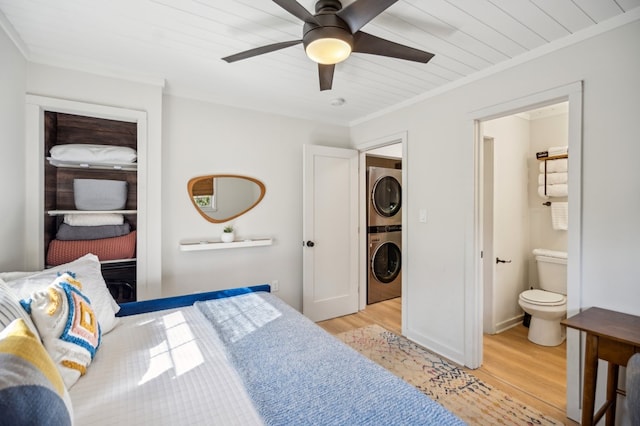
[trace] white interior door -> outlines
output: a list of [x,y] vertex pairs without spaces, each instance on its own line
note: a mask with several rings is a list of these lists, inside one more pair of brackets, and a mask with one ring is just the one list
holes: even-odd
[[356,312],[358,307],[358,152],[354,150],[311,145],[304,145],[303,151],[303,314],[315,322]]
[[493,259],[493,320],[492,329],[486,332],[499,333],[522,321],[522,311],[518,303],[519,294],[527,288],[528,283],[529,237],[528,171],[525,163],[529,152],[528,132],[525,138],[518,139],[516,134],[507,137],[503,135],[493,137],[493,251],[491,259],[487,258],[488,263]]

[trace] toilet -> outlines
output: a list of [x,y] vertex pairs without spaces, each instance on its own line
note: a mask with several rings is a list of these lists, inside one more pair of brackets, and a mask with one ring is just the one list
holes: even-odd
[[533,249],[537,266],[539,283],[539,289],[528,290],[521,293],[519,297],[519,305],[527,313],[531,315],[528,337],[531,342],[544,346],[558,346],[565,340],[565,331],[559,322],[566,316],[567,306],[566,294],[567,290],[567,253],[558,251],[542,249]]

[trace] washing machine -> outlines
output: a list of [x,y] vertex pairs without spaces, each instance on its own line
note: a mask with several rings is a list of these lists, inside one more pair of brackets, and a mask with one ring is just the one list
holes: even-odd
[[369,253],[369,267],[367,290],[367,304],[370,304],[401,296],[401,266],[402,262],[401,249],[401,236],[400,225],[396,225],[393,229],[398,228],[390,232],[368,233]]
[[394,225],[401,225],[402,215],[402,188],[401,184],[402,180],[402,171],[399,169],[395,169],[380,167],[368,167],[368,227],[376,227]]

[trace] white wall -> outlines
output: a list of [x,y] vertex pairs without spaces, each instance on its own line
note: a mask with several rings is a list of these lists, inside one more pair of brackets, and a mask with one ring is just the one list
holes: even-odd
[[[315,143],[333,146],[349,146],[349,133],[347,128],[220,106],[173,97],[162,97],[162,86],[95,75],[38,64],[28,64],[26,93],[147,111],[149,133],[149,179],[146,183],[150,207],[157,206],[149,212],[151,230],[147,243],[149,251],[158,251],[157,261],[151,263],[147,272],[152,281],[144,293],[144,298],[158,297],[269,282],[279,280],[282,298],[297,308],[301,307],[301,272],[302,211],[301,207],[302,145]],[[275,245],[266,247],[198,252],[180,252],[178,246],[180,239],[218,238],[223,226],[209,223],[197,214],[188,198],[186,187],[188,180],[195,176],[214,173],[245,174],[262,180],[268,188],[265,199],[252,211],[234,221],[238,238],[270,236],[275,238]],[[22,109],[25,101],[22,95],[17,103]],[[12,262],[7,269],[16,269]]]
[[[581,305],[602,307],[640,315],[640,287],[636,284],[640,271],[640,222],[637,217],[640,205],[640,169],[636,164],[640,154],[637,119],[640,115],[640,79],[640,57],[637,53],[637,41],[640,37],[640,22],[635,22],[511,68],[353,127],[352,134],[354,147],[384,135],[408,131],[408,157],[405,162],[408,175],[408,263],[405,272],[408,276],[410,293],[407,297],[408,320],[405,326],[408,336],[456,360],[463,360],[465,351],[465,303],[466,287],[473,279],[473,256],[474,165],[472,112],[577,81],[584,80],[583,112],[582,241],[583,245]],[[418,211],[422,207],[428,211],[429,221],[425,224],[418,223]]]
[[[162,205],[163,217],[162,237],[163,255],[163,292],[165,296],[267,283],[278,279],[280,289],[279,296],[295,308],[301,309],[302,293],[302,144],[320,144],[329,146],[346,147],[350,144],[348,128],[328,125],[174,97],[166,96],[164,100]],[[273,237],[273,246],[185,252],[179,251],[179,241],[187,239],[219,239],[224,225],[208,222],[197,213],[188,197],[187,182],[193,177],[219,173],[241,174],[260,179],[266,185],[266,195],[258,206],[234,220],[236,238]]]
[[[80,102],[142,111],[146,113],[147,144],[146,149],[146,180],[138,180],[138,190],[146,191],[147,207],[161,204],[161,186],[154,183],[161,181],[162,169],[162,86],[161,82],[152,82],[146,83],[98,75],[39,64],[29,63],[27,71],[27,93],[31,94]],[[138,266],[147,268],[144,274],[147,283],[139,283],[138,298],[147,299],[161,296],[161,209],[147,210],[146,217],[146,264]],[[27,163],[34,160],[26,158]]]
[[29,173],[28,169],[24,167],[25,154],[24,149],[24,96],[26,84],[26,72],[27,64],[25,59],[6,34],[0,28],[0,98],[0,164],[0,188],[1,204],[3,208],[3,217],[0,221],[0,240],[5,243],[0,245],[0,271],[10,269],[25,269],[24,231],[26,224],[24,219],[25,197],[25,173]]
[[[534,248],[542,248],[561,251],[567,251],[567,231],[554,230],[552,226],[550,207],[543,205],[544,200],[538,195],[537,188],[540,161],[535,158],[535,153],[543,151],[552,146],[564,146],[568,144],[568,117],[567,113],[563,113],[541,118],[530,120],[530,137],[531,149],[528,162],[529,168],[529,201],[530,227],[530,254]],[[534,257],[530,256],[529,284],[536,287],[538,283],[537,271]],[[551,198],[549,201],[567,201],[567,197]]]

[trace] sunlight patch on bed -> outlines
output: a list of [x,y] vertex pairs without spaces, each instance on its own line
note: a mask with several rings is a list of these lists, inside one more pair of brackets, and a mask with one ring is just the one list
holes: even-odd
[[238,341],[272,321],[282,316],[282,313],[275,307],[261,297],[253,293],[240,297],[227,299],[224,303],[214,303],[210,305],[203,303],[202,305],[206,311],[205,315],[214,323],[221,336],[224,341],[233,343]]
[[164,329],[166,339],[159,344],[149,350],[150,363],[147,371],[140,381],[139,385],[145,384],[166,372],[173,372],[176,377],[184,374],[202,364],[204,359],[192,332],[182,313],[178,311],[163,316],[160,323]]

